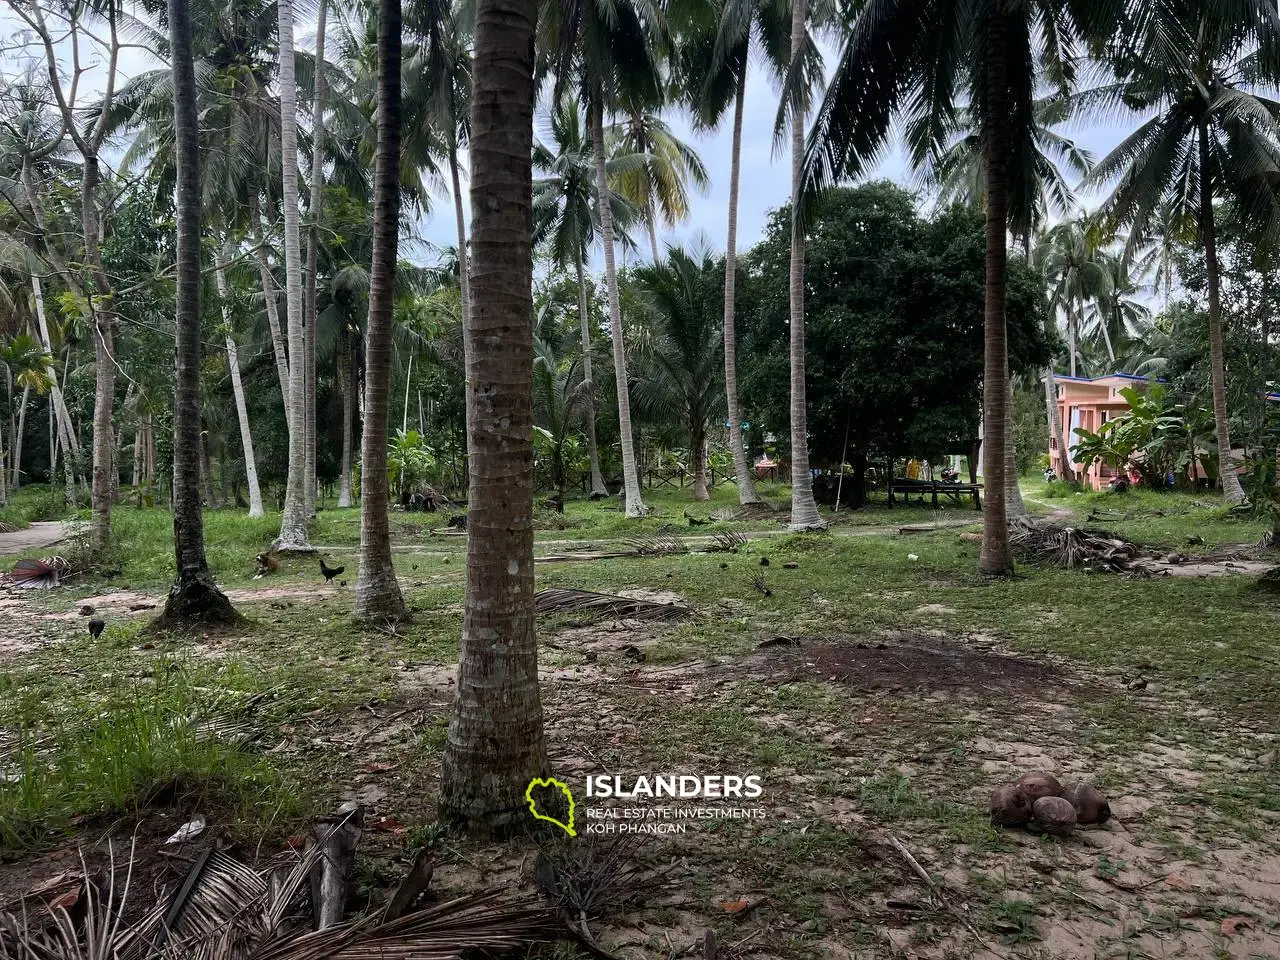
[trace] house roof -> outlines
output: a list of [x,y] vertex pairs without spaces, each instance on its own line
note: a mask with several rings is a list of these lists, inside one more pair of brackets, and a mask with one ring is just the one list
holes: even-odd
[[1126,382],[1164,382],[1163,378],[1154,378],[1143,375],[1137,375],[1124,372],[1116,372],[1095,377],[1078,377],[1055,373],[1054,380],[1089,384],[1096,383],[1102,385],[1115,385],[1111,382],[1118,380]]

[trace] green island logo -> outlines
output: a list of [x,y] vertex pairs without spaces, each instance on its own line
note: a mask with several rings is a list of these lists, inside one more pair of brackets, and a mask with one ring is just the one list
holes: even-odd
[[[548,822],[560,827],[572,838],[577,836],[574,826],[575,801],[568,786],[554,778],[535,778],[529,784],[525,793],[525,798],[532,814],[536,819]],[[554,817],[538,812],[537,803],[533,796],[533,792],[536,787],[551,788],[557,789],[564,795],[568,802],[568,820],[567,824]]]

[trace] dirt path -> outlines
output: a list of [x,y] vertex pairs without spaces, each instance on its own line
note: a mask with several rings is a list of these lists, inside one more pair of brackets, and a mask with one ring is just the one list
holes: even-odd
[[0,557],[14,556],[27,551],[52,545],[61,541],[69,534],[68,525],[60,521],[38,521],[31,524],[28,528],[10,533],[0,533]]

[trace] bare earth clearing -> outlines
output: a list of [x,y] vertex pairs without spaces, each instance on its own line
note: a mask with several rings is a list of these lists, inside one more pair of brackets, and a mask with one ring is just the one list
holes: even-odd
[[[540,565],[540,586],[580,587],[690,604],[692,619],[660,623],[555,615],[541,622],[543,696],[553,769],[575,785],[589,775],[759,774],[764,818],[693,823],[684,835],[641,837],[635,855],[656,873],[643,902],[590,917],[595,937],[621,958],[702,956],[704,930],[717,931],[721,957],[1280,957],[1280,774],[1275,666],[1280,663],[1279,605],[1242,577],[1138,579],[1030,568],[1010,586],[983,585],[970,571],[975,546],[945,529],[907,536],[758,538],[743,552]],[[125,680],[141,689],[163,674],[186,677],[222,708],[246,703],[256,751],[319,810],[353,798],[367,807],[356,907],[382,896],[417,844],[436,845],[438,895],[504,883],[530,886],[536,847],[602,842],[537,835],[500,845],[469,842],[432,827],[439,753],[452,697],[463,568],[460,542],[446,558],[424,554],[401,568],[417,620],[399,631],[361,630],[350,624],[351,589],[322,585],[303,561],[228,592],[254,624],[243,631],[185,641],[142,634],[164,592],[153,585],[97,584],[0,596],[0,645],[11,693],[39,691],[50,702]],[[97,861],[136,835],[148,884],[172,884],[193,852],[215,843],[279,850],[296,828],[296,819],[247,813],[208,785],[182,783],[127,811],[79,816],[36,851],[12,851],[0,867],[0,900],[11,903],[38,884],[78,867],[76,843]],[[989,790],[1031,769],[1096,783],[1110,798],[1114,819],[1061,841],[987,824]],[[155,856],[165,837],[197,811],[209,816],[209,829],[193,844]],[[84,636],[84,604],[109,623],[98,646]],[[930,874],[929,885],[916,874],[895,840]],[[766,597],[750,583],[759,574],[772,590]]]

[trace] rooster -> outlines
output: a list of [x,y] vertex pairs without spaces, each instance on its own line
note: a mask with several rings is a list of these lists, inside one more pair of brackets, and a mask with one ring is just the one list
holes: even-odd
[[60,586],[62,581],[69,578],[73,572],[69,560],[59,556],[49,556],[39,559],[24,559],[17,562],[10,574],[10,578],[16,587],[27,588],[50,589]]
[[343,565],[335,568],[329,568],[321,557],[319,560],[320,571],[325,578],[326,582],[330,582],[336,577],[342,574],[346,568]]

